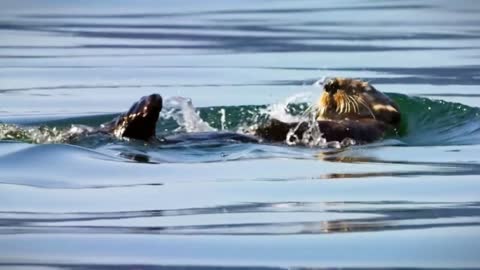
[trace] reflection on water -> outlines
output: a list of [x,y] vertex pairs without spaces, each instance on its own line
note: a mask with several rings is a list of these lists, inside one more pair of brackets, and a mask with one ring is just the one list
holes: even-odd
[[[475,1],[437,1],[377,2],[365,0],[323,1],[151,1],[120,2],[111,0],[73,2],[55,1],[1,1],[0,6],[0,123],[0,154],[0,269],[45,269],[393,269],[453,269],[479,267],[479,143],[480,133],[479,108],[480,5]],[[141,96],[157,91],[167,99],[175,96],[190,97],[194,105],[186,116],[164,113],[157,132],[163,136],[176,131],[198,131],[202,128],[237,130],[263,120],[261,113],[276,108],[291,118],[296,113],[276,104],[306,91],[315,100],[319,89],[311,85],[323,76],[342,76],[366,79],[382,91],[389,92],[406,114],[402,135],[374,144],[337,149],[324,149],[238,142],[227,136],[206,141],[191,133],[187,144],[157,145],[111,139],[107,136],[83,138],[66,144],[62,135],[73,124],[96,126],[109,120]]]
[[[237,235],[254,235],[313,234],[422,229],[449,227],[474,226],[480,225],[480,202],[457,203],[384,201],[363,202],[295,202],[253,203],[237,205],[224,205],[208,208],[114,212],[43,213],[21,212],[4,212],[3,224],[0,233],[7,234],[54,233],[97,234],[152,234]],[[145,225],[148,220],[161,223],[163,217],[168,217],[167,223],[178,223],[181,225],[159,226]],[[181,219],[189,220],[193,223],[203,223],[200,225],[182,225]],[[248,220],[238,220],[235,215],[242,216]],[[296,216],[296,221],[291,220]],[[179,221],[175,222],[176,217]],[[227,223],[232,221],[236,223]]]

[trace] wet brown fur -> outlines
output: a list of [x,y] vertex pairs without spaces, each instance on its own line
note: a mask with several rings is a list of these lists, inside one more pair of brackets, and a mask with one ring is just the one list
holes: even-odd
[[[317,124],[324,138],[328,141],[341,141],[348,138],[353,139],[360,143],[365,142],[372,142],[381,139],[384,135],[386,131],[397,128],[401,119],[398,105],[387,96],[377,90],[367,82],[359,80],[340,77],[327,80],[324,84],[324,91],[320,97],[318,103],[316,110]],[[289,131],[296,127],[295,135],[299,137],[308,129],[308,123],[286,123],[272,118],[267,124],[261,127],[256,130],[256,135],[270,141],[285,141]]]
[[400,122],[400,114],[398,105],[386,95],[377,90],[367,82],[348,78],[334,78],[327,81],[324,85],[324,91],[319,99],[317,111],[317,120],[353,120],[374,119],[396,127]]

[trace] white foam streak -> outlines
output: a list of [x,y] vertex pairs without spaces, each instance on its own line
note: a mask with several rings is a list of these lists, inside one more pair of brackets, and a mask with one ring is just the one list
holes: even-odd
[[221,117],[220,119],[221,123],[221,130],[225,130],[226,118],[226,112],[224,108],[223,108],[219,110],[219,113]]

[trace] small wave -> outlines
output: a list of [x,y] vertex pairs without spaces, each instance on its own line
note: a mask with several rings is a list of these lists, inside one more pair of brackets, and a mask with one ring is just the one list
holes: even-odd
[[441,100],[433,100],[426,98],[418,97],[414,97],[398,94],[389,94],[399,105],[402,111],[402,127],[400,133],[400,139],[408,145],[423,146],[460,145],[478,144],[480,141],[480,108],[470,107],[459,103],[449,102]]

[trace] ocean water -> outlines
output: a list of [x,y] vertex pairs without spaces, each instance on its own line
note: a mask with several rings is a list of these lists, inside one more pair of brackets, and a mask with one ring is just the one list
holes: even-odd
[[[367,0],[323,1],[192,1],[113,1],[5,0],[0,6],[0,269],[372,269],[451,269],[480,267],[480,1],[371,1]],[[202,131],[237,131],[269,117],[296,117],[322,91],[314,82],[331,75],[365,79],[397,101],[403,113],[402,134],[376,143],[339,148],[323,145],[314,147],[243,143],[220,139],[191,141],[172,145],[149,144],[96,135],[66,142],[65,135],[72,125],[95,127],[124,111],[141,96],[159,92],[167,102],[157,127],[158,135],[195,133]]]

